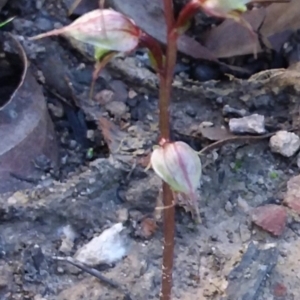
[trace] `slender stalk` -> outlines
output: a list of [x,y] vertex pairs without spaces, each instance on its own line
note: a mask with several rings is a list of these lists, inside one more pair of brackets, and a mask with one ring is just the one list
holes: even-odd
[[[177,33],[174,27],[175,23],[174,17],[173,4],[172,0],[164,0],[164,10],[167,27],[167,46],[165,66],[164,71],[160,76],[159,107],[160,112],[159,119],[160,135],[161,133],[161,140],[170,141],[170,115],[169,111],[173,77],[177,54]],[[160,297],[161,300],[171,300],[172,284],[172,278],[174,254],[175,217],[175,211],[173,194],[169,186],[165,182],[163,185],[163,200],[165,208],[164,211],[164,245],[163,254],[162,277],[162,285]]]
[[191,1],[187,3],[181,11],[176,22],[176,25],[177,29],[181,31],[182,34],[187,28],[185,28],[192,17],[196,14],[199,9],[200,5],[199,5],[198,1]]
[[173,30],[175,21],[174,16],[173,1],[171,0],[163,0],[164,8],[164,14],[166,22],[167,27],[167,31],[168,33],[172,31]]

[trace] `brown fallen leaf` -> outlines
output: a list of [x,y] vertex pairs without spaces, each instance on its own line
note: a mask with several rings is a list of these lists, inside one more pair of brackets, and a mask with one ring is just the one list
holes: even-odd
[[260,227],[264,230],[274,235],[275,236],[280,236],[283,232],[285,228],[286,223],[287,215],[285,208],[281,206],[273,204],[266,204],[268,205],[260,206],[258,207],[253,209],[250,213],[252,220],[253,223]]
[[199,131],[203,137],[209,140],[214,141],[224,140],[230,138],[234,137],[236,135],[234,135],[225,128],[224,127],[216,126],[214,127],[201,127],[200,126]]
[[135,236],[145,239],[149,239],[153,236],[157,229],[157,224],[155,220],[151,218],[147,217],[141,221],[140,225],[136,228],[135,232]]
[[[164,44],[166,43],[166,28],[163,10],[163,4],[161,0],[144,1],[128,0],[106,0],[107,4],[112,7],[116,10],[123,13],[134,20],[138,24],[142,30],[146,32],[152,36],[160,42]],[[199,43],[192,38],[186,35],[181,35],[178,41],[178,50],[183,53],[196,59],[201,59],[213,61],[218,62],[217,57],[209,50],[204,46]]]
[[288,3],[272,4],[266,8],[266,16],[265,20],[261,29],[261,33],[265,36],[269,37],[277,33],[282,32],[286,30],[296,30],[300,28],[300,17],[299,19],[300,9],[299,0],[292,0]]
[[[252,10],[244,14],[244,18],[247,20],[254,30],[258,30],[259,26],[262,25],[259,32],[263,38],[266,45],[278,51],[287,40],[292,32],[300,27],[300,18],[298,17],[300,13],[300,8],[298,0],[293,0],[287,3],[280,3],[280,1],[276,1],[268,6]],[[219,58],[231,57],[241,55],[251,54],[253,51],[253,40],[249,36],[247,29],[231,20],[227,19],[218,26],[209,31],[206,35],[204,45],[214,53]],[[256,42],[258,51],[262,50],[257,40]]]
[[[227,19],[218,26],[208,31],[204,37],[204,44],[213,54],[219,58],[224,58],[253,53],[254,45],[259,53],[261,50],[257,37],[255,40],[251,37],[247,28],[231,19]],[[264,7],[259,9],[247,12],[242,17],[250,24],[254,31],[256,31],[262,23],[264,19],[266,12]]]

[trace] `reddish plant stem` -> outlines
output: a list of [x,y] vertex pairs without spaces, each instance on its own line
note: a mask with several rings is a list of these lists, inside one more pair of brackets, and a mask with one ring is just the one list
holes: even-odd
[[187,28],[185,28],[190,20],[199,10],[200,6],[198,2],[196,1],[191,1],[187,3],[181,11],[176,22],[176,25],[177,29],[181,31],[182,34]]
[[[175,22],[173,13],[173,4],[172,0],[164,0],[164,9],[167,28],[167,48],[164,72],[160,76],[159,107],[160,112],[159,115],[159,124],[161,139],[168,141],[170,140],[170,110],[172,83],[177,54],[177,33],[174,27]],[[172,278],[174,255],[175,216],[175,211],[173,194],[169,186],[165,182],[163,185],[163,202],[165,207],[164,211],[164,244],[163,253],[162,276],[162,284],[160,298],[162,300],[171,300],[172,286]]]
[[172,0],[163,0],[164,8],[164,14],[166,22],[167,29],[167,33],[169,33],[173,30],[175,21],[174,15],[173,2]]

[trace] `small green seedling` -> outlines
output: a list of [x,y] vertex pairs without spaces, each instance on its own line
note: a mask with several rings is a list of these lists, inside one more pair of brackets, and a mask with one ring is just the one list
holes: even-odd
[[4,27],[6,25],[12,21],[15,17],[12,17],[10,18],[5,21],[1,23],[0,24],[0,28]]
[[271,171],[269,174],[270,179],[277,179],[279,176],[277,172],[275,171]]

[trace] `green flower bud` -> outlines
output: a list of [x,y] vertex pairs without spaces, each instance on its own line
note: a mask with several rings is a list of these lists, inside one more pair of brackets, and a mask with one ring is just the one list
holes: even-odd
[[188,144],[180,141],[176,142],[167,142],[161,146],[155,148],[151,156],[150,162],[152,167],[156,174],[170,186],[173,191],[183,193],[189,195],[193,194],[199,186],[202,172],[201,163],[199,156]]

